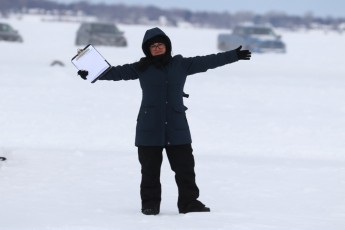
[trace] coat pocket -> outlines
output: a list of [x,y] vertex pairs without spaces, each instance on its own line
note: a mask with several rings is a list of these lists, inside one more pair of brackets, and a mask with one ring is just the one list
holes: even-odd
[[137,120],[137,129],[140,130],[145,131],[149,131],[153,130],[155,126],[156,114],[156,108],[154,107],[142,107],[139,112]]
[[188,109],[186,106],[175,106],[173,107],[172,122],[174,126],[173,128],[176,130],[184,130],[189,129],[188,123],[187,120],[185,111]]

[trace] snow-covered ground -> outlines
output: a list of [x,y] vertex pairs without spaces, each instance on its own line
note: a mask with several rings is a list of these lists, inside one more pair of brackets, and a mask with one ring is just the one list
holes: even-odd
[[[139,195],[140,169],[134,144],[134,134],[141,93],[138,81],[108,82],[100,81],[94,84],[81,80],[70,62],[78,47],[74,45],[75,33],[79,25],[75,23],[41,22],[35,17],[0,19],[11,24],[23,34],[24,44],[0,42],[0,155],[8,158],[7,162],[0,162],[0,230],[57,230],[160,229],[254,230],[345,230],[345,67],[343,55],[345,50],[344,34],[313,32],[281,32],[288,48],[288,54],[254,54],[251,61],[242,61],[211,71],[189,77],[184,91],[191,95],[185,102],[193,139],[193,145],[196,162],[197,182],[201,191],[201,200],[211,207],[212,213],[178,214],[176,205],[177,191],[173,175],[165,157],[162,169],[163,198],[160,216],[145,216],[140,213],[140,199]],[[171,38],[174,53],[186,56],[200,55],[218,52],[216,48],[216,36],[225,30],[162,27]],[[113,66],[136,61],[142,56],[141,45],[143,34],[150,27],[120,25],[130,43],[127,48],[97,47]],[[49,66],[55,59],[65,62],[65,67]]]

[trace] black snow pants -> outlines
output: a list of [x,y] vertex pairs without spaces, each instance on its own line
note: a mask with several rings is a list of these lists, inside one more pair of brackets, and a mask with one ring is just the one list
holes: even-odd
[[161,200],[161,192],[160,173],[163,157],[162,153],[164,148],[166,149],[167,156],[172,170],[175,172],[175,178],[178,189],[178,200],[177,205],[180,210],[191,202],[196,201],[199,196],[199,190],[196,184],[194,168],[195,164],[194,157],[192,153],[193,151],[191,144],[186,144],[184,145],[179,145],[162,147],[156,146],[139,146],[138,149],[139,160],[141,164],[141,168],[142,178],[140,186],[140,192],[142,203],[142,208],[150,208],[157,207],[159,208]]

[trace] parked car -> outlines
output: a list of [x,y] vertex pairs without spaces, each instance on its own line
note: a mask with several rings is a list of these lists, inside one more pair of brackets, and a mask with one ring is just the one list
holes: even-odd
[[237,48],[238,46],[242,45],[244,49],[248,49],[252,52],[262,53],[269,52],[273,52],[286,53],[286,47],[285,43],[281,40],[281,36],[276,34],[272,28],[268,26],[244,25],[246,26],[236,26],[231,34],[218,34],[218,49],[223,51],[230,50]]
[[123,47],[127,46],[127,41],[124,36],[124,32],[120,31],[115,24],[111,23],[90,22],[86,22],[81,24],[77,32],[75,44],[79,46],[82,45],[87,45],[89,44],[107,46],[118,46]]
[[4,23],[0,23],[0,41],[5,40],[3,41],[19,42],[23,42],[23,38],[22,37],[18,32],[18,31],[13,29],[10,24]]

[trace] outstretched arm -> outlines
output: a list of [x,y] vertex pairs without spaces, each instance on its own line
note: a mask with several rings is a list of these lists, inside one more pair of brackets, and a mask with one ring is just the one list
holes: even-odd
[[188,75],[207,71],[208,69],[212,69],[241,60],[249,60],[251,56],[251,52],[248,50],[241,50],[242,46],[241,46],[237,48],[237,49],[220,53],[203,56],[199,56],[187,58],[183,58],[183,65]]
[[134,80],[139,78],[139,73],[134,66],[134,64],[124,64],[126,65],[119,66],[115,66],[111,67],[110,71],[109,71],[103,76],[98,80],[111,80],[115,81],[122,80]]
[[[118,66],[112,66],[110,70],[103,76],[99,79],[97,80],[111,80],[115,81],[122,80],[134,80],[139,78],[139,74],[133,64],[124,64],[126,65]],[[78,74],[81,78],[85,80],[87,79],[88,71],[84,70],[80,70],[79,69]]]

